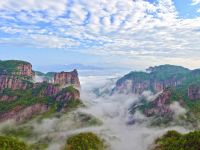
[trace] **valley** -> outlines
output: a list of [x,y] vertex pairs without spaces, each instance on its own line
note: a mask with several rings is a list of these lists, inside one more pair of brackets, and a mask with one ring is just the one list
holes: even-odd
[[[198,93],[199,93],[198,82],[200,75],[197,70],[190,70],[182,67],[165,65],[159,66],[152,68],[146,72],[131,72],[123,77],[117,76],[86,76],[78,77],[77,69],[71,72],[58,72],[44,73],[33,71],[31,63],[20,61],[2,61],[0,64],[1,75],[0,76],[0,87],[1,91],[0,96],[0,136],[0,145],[4,143],[5,138],[11,138],[6,141],[18,140],[15,145],[26,146],[22,149],[39,150],[76,150],[77,143],[83,144],[79,147],[86,147],[82,150],[92,149],[96,150],[130,150],[134,148],[138,150],[165,150],[170,144],[163,146],[161,141],[167,141],[164,137],[160,141],[156,139],[175,130],[176,131],[186,135],[188,132],[199,129],[199,117],[200,109],[198,109],[199,99]],[[198,132],[194,132],[193,134],[198,134]],[[8,147],[8,150],[13,149]],[[9,143],[5,145],[9,146]]]

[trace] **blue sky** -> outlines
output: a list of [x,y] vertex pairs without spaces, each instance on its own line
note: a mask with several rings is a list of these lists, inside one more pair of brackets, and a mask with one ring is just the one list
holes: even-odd
[[0,2],[0,59],[20,59],[30,61],[34,66],[57,65],[80,63],[80,64],[109,67],[123,67],[133,69],[143,69],[151,65],[166,64],[166,63],[186,66],[192,68],[200,68],[200,39],[200,0],[146,0],[94,0],[90,1],[86,0],[20,0],[16,1],[12,0],[5,0]]

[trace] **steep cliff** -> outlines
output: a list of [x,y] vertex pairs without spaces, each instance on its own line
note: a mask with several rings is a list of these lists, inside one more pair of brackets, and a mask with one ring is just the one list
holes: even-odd
[[190,100],[196,100],[200,99],[200,85],[191,85],[190,87],[189,85],[188,92],[188,96]]
[[160,65],[162,66],[151,67],[147,69],[147,72],[131,72],[118,80],[116,84],[116,86],[114,90],[116,92],[125,93],[123,92],[129,93],[140,94],[146,90],[149,90],[153,92],[159,92],[163,90],[168,87],[175,87],[181,85],[186,79],[190,71],[189,69],[178,66],[168,65]]
[[20,78],[16,76],[0,75],[0,91],[7,88],[14,90],[20,89],[23,90],[27,89],[27,88],[32,86],[32,83],[23,79]]
[[64,87],[71,85],[72,85],[77,88],[79,89],[80,87],[80,82],[78,77],[78,73],[76,69],[71,72],[64,72],[56,73],[54,76],[54,84],[58,84],[59,86]]
[[144,114],[149,117],[156,115],[163,116],[167,116],[171,118],[172,117],[172,113],[173,113],[169,106],[170,102],[171,92],[168,90],[163,91],[153,102],[152,100],[151,107],[147,108],[144,109]]
[[78,90],[73,87],[80,87],[80,84],[77,71],[56,73],[54,79],[55,77],[54,83],[49,83],[45,81],[39,82],[34,83],[33,81],[35,73],[32,70],[32,65],[29,63],[21,61],[0,61],[0,122],[9,119],[13,119],[17,121],[22,121],[25,119],[31,118],[34,115],[43,113],[49,111],[50,109],[54,109],[54,111],[63,111],[73,103],[73,105],[80,103],[80,94]]
[[21,77],[26,77],[32,79],[33,75],[34,77],[34,72],[32,70],[32,65],[29,63],[24,61],[14,60],[8,60],[6,61],[0,61],[0,75],[13,75]]
[[180,117],[188,123],[187,120],[194,125],[198,125],[198,121],[200,121],[200,70],[198,69],[194,70],[190,70],[179,66],[163,65],[163,66],[152,67],[147,70],[147,72],[132,72],[126,75],[117,81],[116,86],[112,92],[127,93],[127,94],[132,93],[137,94],[142,97],[144,91],[150,91],[154,93],[160,93],[158,97],[150,101],[143,99],[138,102],[131,107],[131,112],[134,113],[138,110],[142,112],[145,116],[153,118],[155,124],[165,123],[173,121],[178,118],[174,117],[175,113],[181,111],[187,113]]

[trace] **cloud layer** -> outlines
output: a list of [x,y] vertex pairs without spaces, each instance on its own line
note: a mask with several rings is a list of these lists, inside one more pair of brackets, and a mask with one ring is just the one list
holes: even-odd
[[[194,59],[198,59],[200,55],[199,47],[200,43],[199,39],[200,35],[200,18],[197,17],[192,19],[188,18],[186,19],[180,18],[173,1],[171,0],[156,0],[152,3],[142,0],[95,0],[91,1],[81,0],[60,0],[56,1],[52,0],[38,0],[20,0],[16,1],[10,0],[5,0],[0,3],[0,36],[1,34],[0,44],[26,45],[37,48],[60,48],[68,50],[75,50],[83,53],[95,55],[114,56],[123,56],[131,59],[135,58],[144,60],[158,58],[158,57],[171,58],[186,59],[190,57]],[[198,5],[200,2],[199,0],[193,0],[192,5]]]

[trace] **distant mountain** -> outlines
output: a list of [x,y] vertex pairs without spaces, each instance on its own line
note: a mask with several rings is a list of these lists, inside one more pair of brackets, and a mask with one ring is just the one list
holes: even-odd
[[81,64],[71,64],[61,65],[57,64],[59,65],[54,65],[38,66],[37,65],[36,70],[40,70],[44,72],[47,72],[52,71],[50,72],[58,71],[62,71],[66,70],[64,71],[73,70],[75,68],[78,70],[100,70],[105,68],[100,67],[87,65]]
[[81,64],[70,64],[66,65],[53,65],[39,66],[35,66],[34,69],[43,72],[53,72],[68,71],[73,70],[75,68],[80,72],[78,73],[82,76],[95,75],[111,75],[121,73],[127,72],[131,68],[114,67],[104,66],[96,66]]
[[75,68],[79,70],[98,70],[105,69],[105,68],[94,66],[79,64],[71,64],[64,66],[67,68],[65,69],[73,70],[71,69]]

